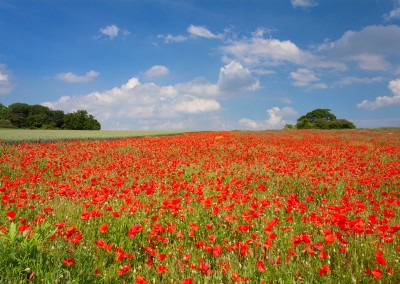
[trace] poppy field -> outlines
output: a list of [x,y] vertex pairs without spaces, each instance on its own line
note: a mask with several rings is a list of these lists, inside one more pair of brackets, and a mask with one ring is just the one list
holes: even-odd
[[0,144],[0,283],[280,283],[400,283],[400,130],[311,131],[215,132],[189,133],[174,136],[131,138],[102,141],[74,141],[10,145]]

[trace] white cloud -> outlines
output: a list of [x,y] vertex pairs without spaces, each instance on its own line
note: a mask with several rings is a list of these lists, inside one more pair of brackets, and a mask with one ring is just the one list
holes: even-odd
[[[210,114],[221,109],[221,104],[217,101],[218,97],[254,90],[258,83],[256,79],[252,78],[249,70],[234,62],[220,69],[219,80],[213,84],[202,78],[197,78],[191,81],[173,85],[162,86],[154,83],[141,83],[138,78],[133,77],[124,84],[101,92],[95,92],[82,96],[69,97],[65,96],[54,102],[47,102],[43,104],[54,109],[61,109],[68,112],[80,109],[84,109],[95,116],[105,129],[124,128],[135,129],[154,129],[163,125],[176,126],[181,125],[181,121],[191,122],[180,128],[205,128],[197,126],[198,121],[206,121],[211,118]],[[191,119],[191,116],[196,116],[196,119]]]
[[153,65],[149,70],[145,71],[145,76],[150,78],[151,77],[157,77],[168,74],[169,73],[169,69],[165,66],[159,65]]
[[363,53],[364,54],[354,55],[356,56],[351,56],[350,59],[356,61],[361,69],[371,71],[384,71],[389,69],[390,67],[390,63],[386,61],[384,57],[380,55]]
[[400,104],[400,79],[396,79],[389,82],[388,88],[390,89],[393,94],[393,96],[380,96],[376,97],[374,101],[370,102],[372,101],[365,100],[358,104],[357,103],[357,107],[362,108],[370,109],[373,110],[375,109],[393,105]]
[[295,71],[290,73],[290,76],[293,80],[293,84],[294,86],[303,87],[311,89],[323,89],[328,87],[325,83],[319,82],[320,80],[311,70],[304,68],[300,68]]
[[384,20],[389,21],[393,20],[400,19],[400,7],[396,7],[387,14],[386,14],[383,16]]
[[178,112],[185,113],[189,113],[193,114],[198,113],[209,112],[218,110],[221,108],[220,103],[213,99],[208,99],[198,98],[190,96],[185,96],[184,101],[180,102],[175,106],[175,110]]
[[224,36],[220,34],[217,35],[213,33],[206,28],[202,26],[198,26],[190,25],[187,29],[190,35],[197,37],[212,38],[221,38]]
[[93,80],[99,76],[100,74],[99,72],[92,70],[83,75],[77,75],[70,72],[64,73],[58,73],[56,76],[57,79],[60,80],[70,83],[82,83],[89,82]]
[[307,8],[317,6],[318,4],[316,0],[291,0],[291,3],[294,8],[300,7],[303,8]]
[[282,128],[288,122],[284,119],[292,117],[297,116],[298,112],[289,107],[285,107],[281,108],[277,107],[273,107],[267,110],[268,118],[263,121],[255,121],[248,118],[242,118],[238,123],[248,129],[258,130],[265,129],[278,129]]
[[350,76],[348,77],[344,77],[344,78],[340,80],[335,82],[333,85],[336,86],[345,86],[350,85],[355,83],[360,84],[370,84],[380,82],[384,80],[384,78],[382,77],[358,77]]
[[11,81],[11,72],[10,72],[5,64],[0,64],[0,95],[6,94],[10,93],[13,87]]
[[120,30],[116,25],[110,25],[103,28],[100,28],[100,33],[106,36],[107,36],[112,39],[113,38],[117,36]]
[[176,36],[169,34],[165,35],[159,35],[158,38],[163,38],[166,43],[175,42],[182,42],[187,40],[187,37],[186,37],[182,35],[174,35]]
[[328,61],[307,51],[302,50],[289,40],[281,41],[277,39],[260,37],[259,33],[255,33],[258,34],[248,39],[247,38],[228,42],[226,45],[221,47],[221,50],[224,54],[224,60],[229,61],[236,60],[250,66],[256,67],[263,66],[277,66],[288,63],[310,67],[325,68],[331,68],[339,70],[344,70],[347,68],[343,63]]
[[249,69],[244,67],[238,62],[232,61],[232,62],[221,68],[218,83],[219,89],[223,92],[227,92],[231,93],[238,92],[244,92],[257,90],[259,87],[259,81],[253,77]]
[[346,58],[351,58],[352,56],[356,56],[360,54],[374,54],[382,56],[388,56],[392,55],[396,56],[400,56],[400,41],[398,40],[400,37],[400,26],[392,25],[385,26],[380,25],[376,26],[369,26],[359,31],[347,31],[336,41],[331,42],[329,41],[320,46],[320,50],[328,51],[331,56]]

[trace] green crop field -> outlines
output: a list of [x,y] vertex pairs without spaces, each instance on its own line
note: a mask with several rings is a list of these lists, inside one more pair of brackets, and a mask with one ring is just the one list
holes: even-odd
[[20,129],[0,129],[0,141],[6,144],[12,144],[24,142],[48,142],[60,140],[64,141],[67,140],[92,140],[113,139],[133,137],[154,136],[159,136],[180,134],[186,132],[181,130],[133,130],[102,130],[98,131],[90,130],[42,130]]

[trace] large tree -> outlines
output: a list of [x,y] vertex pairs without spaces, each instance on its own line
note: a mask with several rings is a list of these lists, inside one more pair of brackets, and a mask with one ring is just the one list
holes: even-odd
[[300,117],[297,121],[296,128],[301,129],[352,129],[356,128],[353,123],[344,119],[337,119],[335,115],[331,111],[330,109],[316,109]]
[[85,110],[78,110],[78,111],[66,114],[64,118],[64,128],[66,129],[79,130],[100,130],[101,126],[99,122],[92,116],[94,115],[89,115],[87,111]]

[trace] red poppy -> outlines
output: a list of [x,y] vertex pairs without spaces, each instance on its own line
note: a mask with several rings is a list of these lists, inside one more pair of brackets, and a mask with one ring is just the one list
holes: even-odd
[[108,230],[108,225],[106,223],[102,223],[104,224],[100,225],[99,230],[101,233],[106,233]]
[[11,219],[12,219],[16,216],[16,212],[12,211],[8,211],[6,214],[7,217]]
[[137,276],[136,277],[136,282],[135,280],[134,284],[148,284],[148,282],[143,276],[139,275]]
[[74,258],[71,257],[67,259],[65,257],[62,262],[64,265],[71,266],[73,263],[74,265]]
[[129,264],[123,264],[118,271],[118,275],[122,276],[123,275],[129,271],[131,270],[131,265]]
[[180,283],[183,284],[192,284],[193,283],[193,279],[191,278],[187,278],[185,279]]
[[139,224],[135,224],[137,225],[132,226],[130,230],[128,231],[128,235],[130,238],[134,238],[136,234],[140,232],[141,230],[142,232],[143,226]]
[[262,272],[266,270],[266,267],[262,260],[258,260],[257,265],[258,270]]
[[330,274],[331,272],[330,268],[329,268],[328,264],[326,264],[320,268],[319,268],[318,272],[319,271],[320,276],[322,276],[326,274],[326,273]]
[[158,273],[164,273],[168,271],[167,267],[163,265],[158,265],[156,270],[157,270]]
[[375,262],[378,264],[385,266],[387,265],[387,261],[383,258],[383,252],[376,252],[376,257]]
[[382,270],[378,268],[375,269],[370,271],[371,275],[376,279],[377,279],[381,278],[382,272]]

